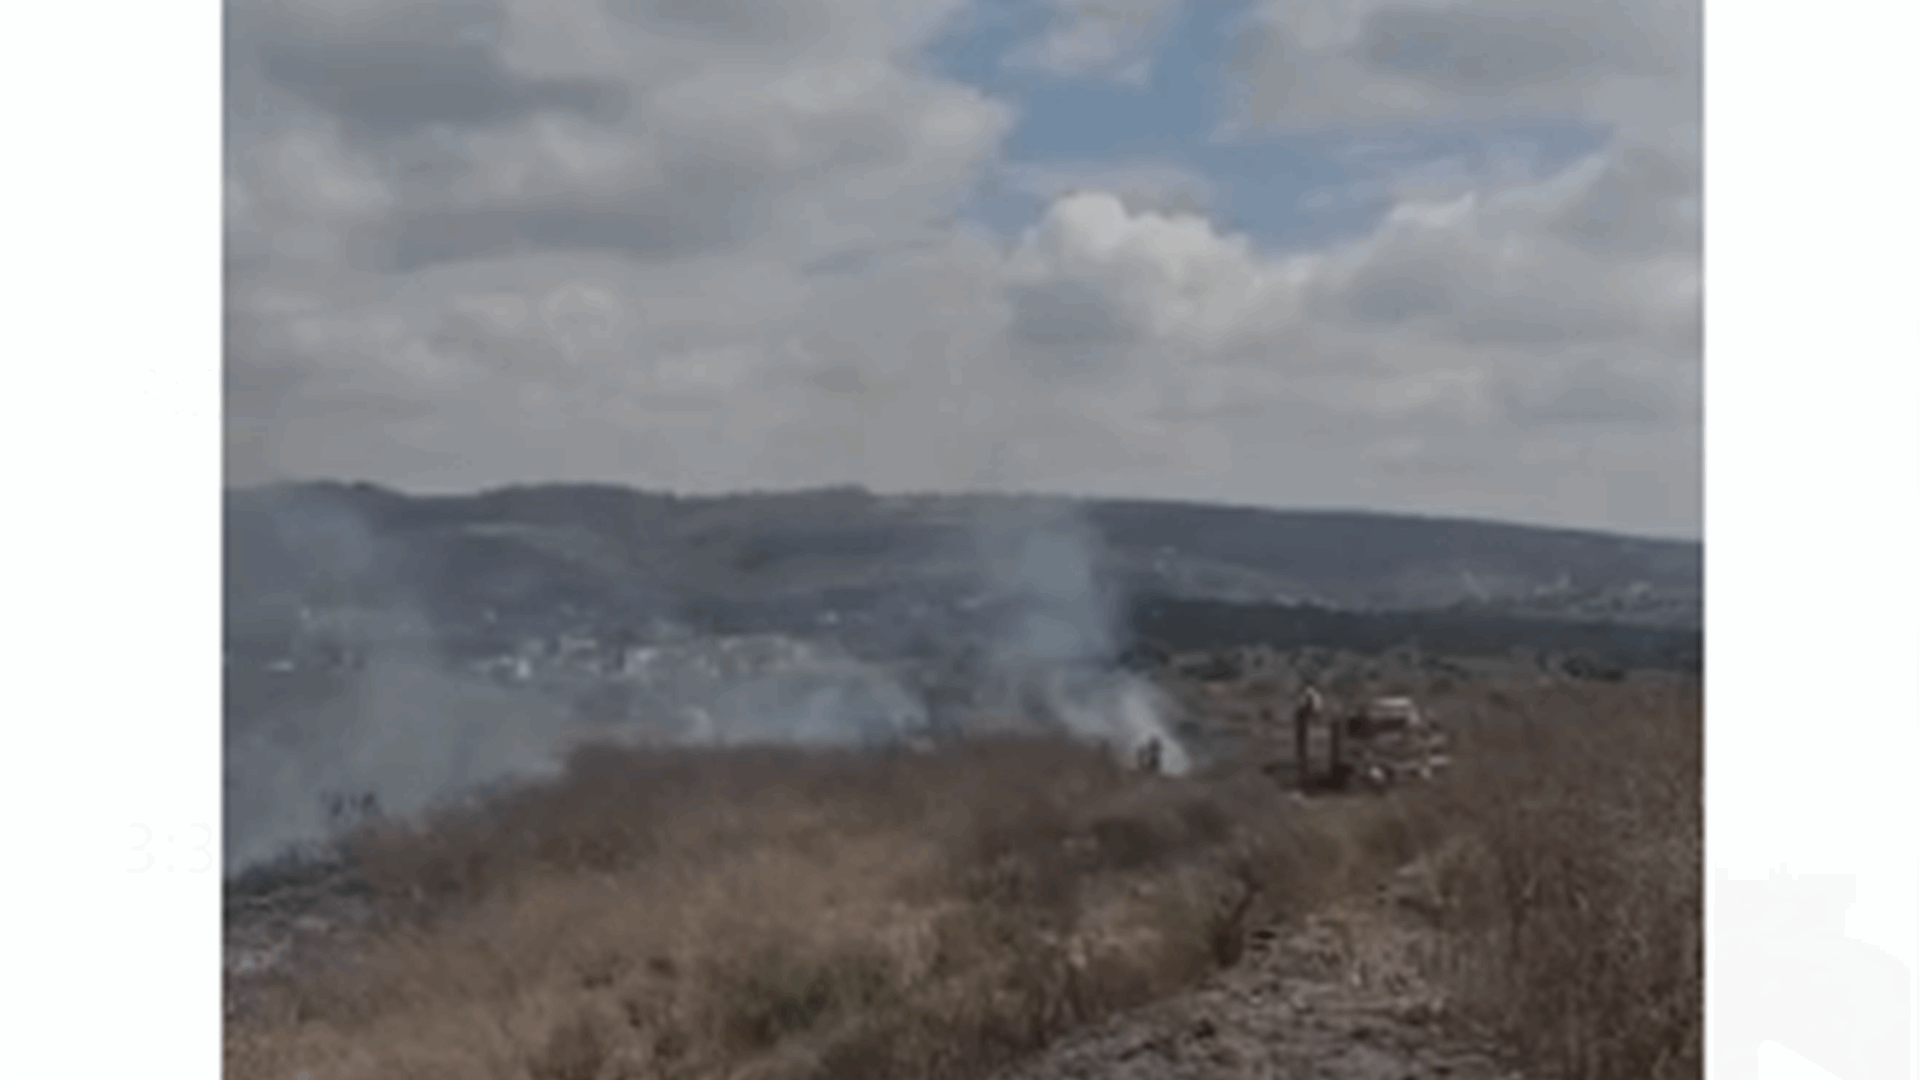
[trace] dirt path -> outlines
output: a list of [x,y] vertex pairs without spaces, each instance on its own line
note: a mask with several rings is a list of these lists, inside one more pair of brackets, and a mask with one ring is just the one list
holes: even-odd
[[1441,997],[1417,975],[1419,953],[1435,939],[1417,912],[1421,886],[1418,868],[1405,872],[1373,897],[1340,904],[1291,928],[1256,931],[1241,961],[1196,989],[1072,1033],[1037,1058],[1000,1074],[995,1080],[1392,1080],[1521,1080],[1523,1074],[1506,1066],[1446,1025]]

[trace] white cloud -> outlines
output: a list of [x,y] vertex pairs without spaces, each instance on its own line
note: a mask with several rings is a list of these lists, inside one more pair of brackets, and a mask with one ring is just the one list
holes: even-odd
[[[1013,331],[1056,355],[1084,339],[1106,363],[1081,392],[1110,405],[1108,417],[1138,445],[1160,446],[1167,465],[1177,466],[1193,432],[1210,432],[1242,457],[1271,460],[1271,483],[1300,490],[1317,486],[1307,472],[1354,475],[1355,460],[1302,462],[1317,444],[1330,460],[1375,445],[1359,457],[1380,466],[1363,487],[1406,506],[1441,495],[1418,464],[1421,458],[1448,462],[1449,486],[1469,471],[1483,478],[1522,471],[1512,455],[1534,441],[1576,443],[1635,431],[1664,443],[1698,436],[1697,271],[1685,214],[1636,186],[1618,210],[1676,228],[1606,235],[1598,245],[1579,224],[1619,173],[1600,157],[1560,176],[1423,202],[1402,201],[1372,233],[1322,251],[1272,258],[1194,216],[1131,214],[1113,197],[1088,192],[1060,200],[1008,259],[1007,275],[1016,313]],[[1684,482],[1641,497],[1669,522],[1686,521],[1698,487]],[[1510,515],[1533,484],[1513,484]]]
[[[1697,520],[1700,383],[1700,6],[1659,2],[1553,4],[1483,0],[1367,0],[1340,4],[1269,0],[1257,7],[1238,43],[1232,67],[1242,96],[1233,126],[1243,133],[1339,130],[1360,135],[1350,149],[1394,147],[1365,141],[1364,131],[1396,124],[1554,118],[1601,125],[1610,135],[1600,149],[1546,180],[1511,167],[1466,172],[1449,165],[1401,175],[1389,183],[1394,206],[1373,234],[1333,249],[1310,306],[1360,360],[1391,373],[1371,400],[1415,407],[1400,420],[1424,428],[1420,453],[1405,454],[1409,477],[1426,454],[1448,462],[1447,490],[1464,495],[1478,477],[1505,475],[1542,511],[1591,499],[1597,516],[1652,512],[1674,526]],[[1518,459],[1461,471],[1496,436]],[[1540,477],[1547,464],[1568,469],[1566,485],[1555,489]],[[1316,196],[1328,205],[1353,194],[1327,190]],[[1670,453],[1663,470],[1649,454]]]
[[[1698,168],[1661,141],[1616,144],[1552,177],[1431,175],[1384,189],[1395,209],[1367,236],[1277,257],[1212,222],[1205,179],[1143,161],[1008,171],[995,160],[1012,110],[913,63],[910,48],[952,11],[946,2],[819,0],[779,8],[721,2],[395,3],[247,8],[232,25],[228,421],[233,479],[326,473],[435,489],[551,479],[603,479],[688,490],[862,482],[888,490],[994,486],[1468,512],[1629,528],[1686,529],[1697,520],[1698,483],[1683,463],[1697,441]],[[1033,229],[1009,243],[951,221],[983,171],[1052,201]],[[1307,20],[1296,37],[1340,57],[1341,23]]]
[[1206,213],[1218,195],[1213,181],[1195,170],[1169,163],[1149,160],[1131,161],[1049,162],[1043,165],[1009,164],[996,170],[990,181],[1006,188],[1049,201],[1083,190],[1102,191],[1116,195],[1130,212],[1155,211],[1166,213]]
[[1507,0],[1261,0],[1238,43],[1233,70],[1242,84],[1244,113],[1239,122],[1252,128],[1298,130],[1393,120],[1459,121],[1520,116],[1579,116],[1622,124],[1644,139],[1699,124],[1700,5],[1666,0],[1580,0],[1576,3]]

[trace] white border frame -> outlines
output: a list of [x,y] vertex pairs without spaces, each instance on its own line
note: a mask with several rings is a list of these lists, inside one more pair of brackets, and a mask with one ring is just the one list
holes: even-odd
[[[11,680],[4,800],[13,858],[8,1018],[18,1074],[213,1075],[219,1067],[218,874],[129,873],[136,823],[176,836],[180,863],[194,823],[219,824],[218,613],[220,102],[218,8],[122,2],[9,10],[8,99],[19,104],[10,159],[9,316],[30,323],[7,368]],[[1781,969],[1776,981],[1729,978],[1727,945],[1753,912],[1734,906],[1725,879],[1790,872],[1850,875],[1857,888],[1843,933],[1906,965],[1910,1064],[1920,899],[1913,790],[1920,593],[1920,397],[1916,305],[1912,56],[1920,8],[1884,3],[1793,9],[1719,1],[1709,6],[1707,44],[1707,372],[1709,1075],[1820,1075],[1793,1054],[1741,1044],[1777,1001],[1843,1020],[1857,999]],[[1772,933],[1783,956],[1817,939]]]

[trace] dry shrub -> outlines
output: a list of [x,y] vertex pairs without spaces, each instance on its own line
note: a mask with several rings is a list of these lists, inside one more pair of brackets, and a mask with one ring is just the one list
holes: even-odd
[[875,947],[858,945],[825,951],[803,940],[779,940],[756,944],[746,951],[714,956],[708,976],[719,1011],[716,1018],[719,1036],[729,1045],[745,1051],[768,1050],[787,1037],[811,1032],[832,1021],[880,1009],[897,996],[898,984],[890,956]]
[[1455,943],[1454,983],[1472,1010],[1495,1025],[1529,1055],[1573,1080],[1686,1077],[1700,1075],[1702,1018],[1702,754],[1698,688],[1658,685],[1589,687],[1512,691],[1490,696],[1461,736],[1463,770],[1450,787],[1450,813],[1469,842],[1439,877]]
[[581,1013],[553,1028],[540,1050],[526,1061],[526,1070],[531,1080],[596,1080],[611,1055],[611,1041],[604,1027],[593,1014]]
[[416,827],[362,831],[346,847],[384,906],[400,912],[340,970],[302,969],[253,990],[266,1004],[228,1027],[228,1070],[233,1077],[509,1076],[530,1078],[692,1076],[973,1077],[1030,1053],[1071,1027],[1178,990],[1233,954],[1255,890],[1237,885],[1223,854],[1239,842],[1234,812],[1179,784],[1132,778],[1100,750],[1056,740],[1014,739],[968,743],[935,755],[582,749],[563,780],[443,814]]
[[1448,976],[1466,1005],[1573,1078],[1679,1077],[1699,1068],[1699,703],[1633,684],[1567,692],[1526,687],[1449,703],[1464,772],[1442,788],[1297,805],[1253,769],[1176,780],[1132,777],[1101,750],[1054,739],[980,739],[927,755],[765,750],[714,752],[581,748],[562,780],[449,811],[416,826],[367,828],[346,846],[390,921],[345,964],[303,968],[255,985],[257,1007],[227,1025],[227,1071],[233,1078],[504,1077],[532,1080],[742,1077],[975,1078],[1036,1051],[1068,1029],[1174,992],[1239,959],[1246,928],[1296,918],[1375,885],[1419,854],[1457,849],[1439,876],[1437,920],[1452,949]]
[[1380,798],[1331,799],[1315,802],[1310,812],[1284,806],[1280,812],[1243,811],[1235,874],[1256,897],[1243,920],[1253,925],[1293,921],[1336,900],[1371,889],[1420,854],[1438,847],[1447,834],[1449,820],[1436,792],[1414,789],[1395,792]]

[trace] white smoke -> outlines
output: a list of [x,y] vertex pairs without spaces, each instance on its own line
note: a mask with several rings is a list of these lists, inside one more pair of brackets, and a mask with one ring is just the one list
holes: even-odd
[[608,673],[607,681],[630,689],[633,701],[624,723],[590,726],[574,722],[569,701],[537,690],[510,689],[451,670],[417,637],[366,640],[367,663],[343,692],[317,705],[286,709],[238,731],[226,746],[226,862],[230,872],[295,848],[324,844],[337,825],[326,805],[333,795],[371,795],[383,813],[403,818],[501,782],[558,776],[569,748],[586,739],[710,747],[770,744],[834,747],[880,746],[910,742],[927,730],[926,706],[885,672],[825,646],[769,634],[699,639],[633,650],[625,670]]
[[[398,576],[399,560],[352,507],[305,492],[299,498],[268,507],[269,523],[279,544],[291,553],[303,577],[298,620],[304,634],[323,637],[355,658],[351,671],[323,676],[319,695],[284,692],[263,708],[251,700],[231,708],[223,751],[223,864],[229,874],[291,851],[314,850],[338,829],[331,801],[371,799],[383,813],[408,816],[492,782],[557,773],[564,747],[554,705],[455,671],[440,654],[432,624]],[[290,672],[279,677],[291,684],[314,676]]]
[[231,871],[295,848],[324,843],[337,826],[326,805],[332,796],[372,796],[382,812],[407,817],[491,781],[552,775],[560,768],[556,717],[528,698],[449,672],[429,657],[375,648],[346,691],[316,705],[286,708],[245,728],[228,740],[225,765],[225,863]]
[[1172,705],[1151,683],[1116,666],[1116,633],[1121,601],[1101,572],[1101,538],[1072,503],[1037,499],[1016,502],[979,518],[974,528],[987,579],[989,600],[1003,618],[992,645],[991,663],[1016,693],[1016,706],[1037,713],[1077,737],[1111,746],[1117,753],[1128,756],[1149,738],[1161,741],[1163,771],[1179,776],[1191,767],[1191,758],[1167,724]]
[[891,744],[911,739],[925,730],[929,718],[924,703],[884,670],[857,660],[833,646],[770,634],[692,640],[635,649],[622,676],[640,693],[647,713],[670,721],[673,742],[698,745],[781,743],[818,746],[865,746]]
[[[344,643],[360,661],[346,689],[323,701],[285,704],[230,728],[225,754],[225,860],[229,873],[296,847],[323,843],[338,825],[328,807],[330,796],[372,796],[381,812],[404,817],[502,782],[557,774],[569,748],[584,737],[711,747],[771,743],[842,747],[911,744],[932,733],[927,703],[892,674],[831,645],[768,634],[664,641],[631,649],[597,679],[624,692],[624,714],[607,727],[576,724],[566,695],[506,686],[454,670],[438,652],[430,620],[420,613],[372,531],[349,507],[305,500],[274,522],[331,598],[306,614],[305,623]],[[998,616],[985,671],[1010,695],[1013,718],[1054,727],[1128,757],[1148,739],[1159,738],[1165,771],[1184,773],[1191,759],[1167,725],[1170,705],[1151,684],[1114,665],[1117,602],[1099,574],[1099,538],[1069,505],[1025,500],[974,523],[986,602]]]
[[1165,719],[1172,703],[1153,685],[1127,672],[1088,668],[1056,668],[1042,674],[1042,694],[1050,715],[1076,737],[1113,746],[1116,752],[1129,751],[1157,737],[1162,745],[1161,770],[1171,775],[1182,775],[1192,767],[1188,752],[1171,733]]

